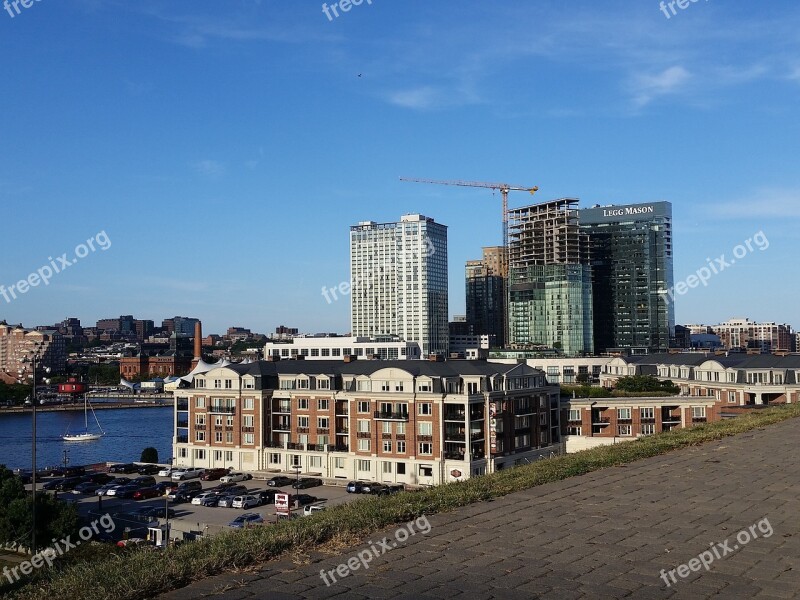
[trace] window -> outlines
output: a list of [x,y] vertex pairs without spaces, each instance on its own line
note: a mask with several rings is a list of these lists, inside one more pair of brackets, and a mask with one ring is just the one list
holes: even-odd
[[358,439],[358,451],[365,452],[369,452],[371,448],[370,439],[362,438],[363,439]]
[[218,443],[222,443],[223,439],[223,433],[221,432],[216,432],[215,435],[215,442]]
[[356,460],[358,472],[371,472],[371,460]]
[[371,391],[371,381],[367,380],[359,380],[357,383],[357,391]]
[[400,422],[396,423],[396,433],[399,435],[404,435],[406,432],[406,423],[404,422]]
[[321,349],[321,355],[324,357],[329,357],[330,355],[330,349],[328,348],[325,348]]
[[737,402],[736,393],[737,392],[728,392],[728,398],[727,402],[732,404]]
[[297,389],[309,389],[309,381],[307,378],[297,379]]
[[254,380],[251,378],[245,378],[243,384],[244,389],[254,389],[255,387]]
[[308,410],[309,408],[309,400],[306,398],[301,398],[299,399],[298,400],[298,410]]
[[695,418],[705,418],[706,416],[706,407],[702,406],[698,406],[700,407],[692,407],[692,417]]
[[308,429],[309,427],[309,417],[307,416],[299,416],[297,417],[298,421],[298,426],[299,428]]
[[317,427],[320,429],[328,429],[329,427],[330,419],[327,417],[318,417],[317,422]]
[[205,380],[201,378],[197,378],[196,380],[195,378],[195,387],[198,388],[204,388],[205,386]]
[[179,453],[178,451],[179,457],[180,458],[187,458],[188,455],[187,448],[179,448]]
[[433,467],[426,465],[420,465],[418,471],[418,475],[421,477],[433,477]]
[[320,353],[320,350],[317,348],[312,348],[311,351],[311,356],[314,357],[319,357]]
[[398,392],[403,392],[404,390],[404,383],[401,381],[395,383],[395,391]]
[[337,469],[344,469],[345,467],[345,458],[343,457],[336,457],[334,463],[334,467]]
[[318,411],[328,411],[329,409],[329,400],[327,399],[319,399],[317,402],[317,407]]
[[406,452],[406,442],[404,441],[398,441],[397,444],[397,453],[400,454],[405,454]]
[[641,431],[643,436],[644,435],[653,435],[655,432],[655,424],[650,423],[648,424],[642,424]]
[[380,383],[381,387],[381,391],[386,392],[390,391],[390,382],[388,381],[381,381]]
[[619,408],[618,411],[618,415],[617,415],[619,420],[631,420],[631,409],[629,408]]
[[291,466],[294,467],[302,467],[302,459],[301,455],[291,455]]
[[228,415],[226,418],[226,426],[229,427],[233,427],[234,423],[234,418],[232,415]]
[[203,449],[195,449],[194,452],[194,458],[197,460],[205,460],[205,450]]
[[320,456],[310,456],[309,459],[309,467],[312,468],[321,468],[322,466],[322,457]]
[[390,475],[392,472],[392,463],[388,461],[382,461],[382,473],[386,475]]
[[632,426],[630,425],[619,425],[618,428],[618,436],[630,436],[632,433]]
[[396,471],[397,475],[405,475],[406,473],[406,464],[402,462],[398,462],[397,464],[396,462]]
[[218,379],[214,380],[214,388],[217,389],[221,389],[222,387],[222,381]]
[[357,422],[357,432],[362,433],[370,433],[370,420],[364,419],[359,419]]
[[392,423],[389,421],[383,421],[381,422],[382,428],[382,433],[385,434],[391,434],[391,429]]
[[418,424],[419,436],[432,436],[433,426],[432,422],[419,422]]
[[581,410],[579,409],[570,409],[569,412],[569,421],[581,421]]
[[226,451],[224,452],[225,456],[225,461],[228,462],[232,462],[233,460],[233,452],[231,451]]
[[578,436],[582,435],[582,427],[578,426],[569,426],[567,429],[567,435],[574,435]]
[[225,435],[226,438],[225,441],[228,444],[232,444],[233,442],[233,432],[228,431]]
[[225,389],[232,389],[232,380],[228,379],[226,379],[225,382]]
[[281,455],[278,453],[270,453],[269,456],[269,462],[272,464],[280,465],[281,463]]
[[421,442],[423,443],[419,443],[419,455],[431,455],[432,453],[432,444],[428,442]]
[[383,452],[386,453],[391,453],[392,451],[392,441],[390,440],[384,440],[383,443]]
[[642,420],[654,419],[654,407],[641,407],[640,410],[640,415]]
[[201,442],[205,441],[205,431],[197,431],[195,432],[196,438],[195,436],[195,441]]
[[195,398],[195,408],[202,409],[206,408],[205,407],[205,397],[199,397]]
[[244,398],[243,401],[243,409],[246,410],[253,410],[254,408],[254,399],[252,398]]
[[359,401],[358,404],[358,412],[363,414],[371,412],[370,411],[370,402],[368,401]]
[[243,437],[243,443],[246,445],[253,445],[254,443],[254,434],[250,433],[245,433]]
[[425,416],[432,415],[432,403],[420,403],[418,406],[418,415]]

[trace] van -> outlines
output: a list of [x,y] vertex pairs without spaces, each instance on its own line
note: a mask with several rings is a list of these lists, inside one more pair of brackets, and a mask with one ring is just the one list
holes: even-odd
[[187,482],[182,482],[168,494],[168,497],[173,500],[181,500],[185,501],[190,499],[202,490],[202,485],[200,481],[189,481]]

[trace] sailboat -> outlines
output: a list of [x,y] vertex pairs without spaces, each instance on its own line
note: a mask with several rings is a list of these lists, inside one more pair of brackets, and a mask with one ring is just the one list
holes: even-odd
[[83,432],[75,434],[66,433],[62,438],[65,441],[73,442],[92,441],[100,439],[105,433],[100,425],[93,408],[92,409],[92,413],[99,429],[100,429],[100,433],[90,433],[88,426],[88,410],[90,407],[86,394],[84,394],[84,406],[85,428]]

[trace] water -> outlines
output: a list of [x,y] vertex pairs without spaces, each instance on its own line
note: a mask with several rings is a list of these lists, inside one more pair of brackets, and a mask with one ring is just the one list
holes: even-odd
[[[61,438],[66,432],[77,433],[84,430],[84,411],[37,412],[37,465],[41,467],[64,464],[64,449],[68,450],[69,465],[81,465],[107,461],[120,462],[138,461],[144,448],[152,446],[158,450],[159,461],[169,463],[172,454],[173,410],[169,407],[96,410],[97,417],[106,434],[101,440],[85,442],[65,442]],[[4,414],[0,413],[0,463],[11,469],[20,468],[29,470],[31,466],[31,413]],[[97,433],[97,425],[89,412],[89,430]]]

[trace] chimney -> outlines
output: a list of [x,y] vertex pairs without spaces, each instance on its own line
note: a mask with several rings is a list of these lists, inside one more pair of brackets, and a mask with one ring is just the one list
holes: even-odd
[[202,357],[202,326],[200,321],[195,323],[194,338],[194,358],[199,361]]

